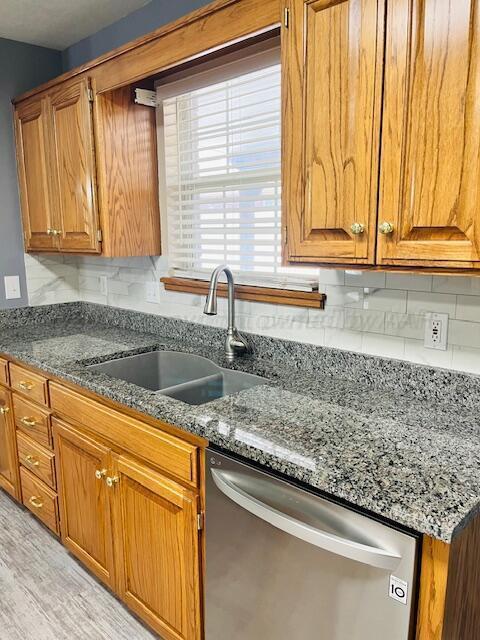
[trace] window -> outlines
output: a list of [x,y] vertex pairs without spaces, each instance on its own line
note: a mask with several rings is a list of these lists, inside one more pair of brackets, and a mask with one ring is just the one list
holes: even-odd
[[281,75],[279,48],[255,54],[185,79],[158,88],[157,95],[160,104],[159,123],[162,207],[163,213],[163,236],[167,238],[166,250],[173,275],[206,278],[218,264],[227,263],[234,270],[239,282],[277,286],[295,283],[291,278],[302,274],[301,281],[314,280],[315,270],[281,268]]

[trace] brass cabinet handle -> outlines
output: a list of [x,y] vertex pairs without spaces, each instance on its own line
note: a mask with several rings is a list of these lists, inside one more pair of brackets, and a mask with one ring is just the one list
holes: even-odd
[[101,480],[106,476],[107,472],[107,470],[105,469],[98,470],[98,468],[95,472],[95,476],[97,480]]
[[33,418],[26,417],[22,417],[21,419],[20,417],[20,422],[25,426],[30,428],[35,426],[37,425],[37,421]]
[[350,227],[351,231],[354,235],[360,235],[364,233],[365,229],[365,228],[364,224],[358,222],[354,222]]
[[29,498],[29,503],[35,508],[40,509],[42,508],[44,503],[43,502],[40,497],[34,496],[33,496]]
[[26,381],[20,381],[19,383],[19,387],[24,390],[28,390],[28,391],[33,389],[33,383]]
[[394,226],[392,223],[385,221],[379,225],[379,232],[384,235],[388,235],[394,232]]
[[10,411],[9,407],[3,406],[5,407],[0,407],[0,415],[5,415]]
[[30,465],[34,467],[38,467],[40,463],[39,462],[34,456],[29,454],[25,457],[25,461]]
[[107,477],[106,479],[106,483],[109,488],[113,488],[116,484],[118,484],[120,479],[119,478],[118,476],[114,476],[112,477]]

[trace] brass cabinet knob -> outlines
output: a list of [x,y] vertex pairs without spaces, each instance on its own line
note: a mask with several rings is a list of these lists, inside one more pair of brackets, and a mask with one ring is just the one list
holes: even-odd
[[19,387],[24,390],[29,391],[33,389],[33,383],[26,381],[20,381],[19,383]]
[[379,232],[384,235],[388,235],[394,232],[394,225],[389,222],[385,221],[379,225]]
[[0,415],[5,415],[10,411],[9,407],[3,406],[5,407],[0,407]]
[[115,476],[111,477],[107,477],[106,479],[106,483],[109,488],[113,488],[115,485],[119,483],[119,478],[118,476]]
[[40,463],[39,462],[33,455],[27,455],[25,458],[25,460],[29,465],[34,467],[38,467]]
[[29,498],[29,502],[34,508],[41,509],[43,506],[43,502],[40,497],[34,496],[33,496]]
[[34,427],[37,423],[37,421],[33,418],[26,417],[22,417],[21,419],[20,417],[20,422],[25,426],[30,428]]
[[57,236],[61,235],[61,230],[53,229],[50,228],[46,230],[47,235],[56,237]]
[[98,470],[98,468],[95,472],[95,476],[97,480],[101,480],[106,476],[107,472],[107,470],[105,469]]
[[360,235],[364,233],[365,229],[365,228],[364,224],[358,222],[354,222],[350,227],[351,231],[354,235]]

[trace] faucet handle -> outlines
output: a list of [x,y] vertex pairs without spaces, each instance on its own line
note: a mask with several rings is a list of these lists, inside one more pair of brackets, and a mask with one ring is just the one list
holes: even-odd
[[248,340],[235,328],[228,331],[225,346],[225,357],[230,362],[234,360],[237,355],[244,355],[252,352],[252,348]]

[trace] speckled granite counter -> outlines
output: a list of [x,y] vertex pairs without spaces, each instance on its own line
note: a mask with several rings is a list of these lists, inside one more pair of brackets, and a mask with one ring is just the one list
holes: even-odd
[[84,303],[69,304],[0,312],[0,352],[157,418],[204,437],[212,443],[405,526],[448,542],[480,508],[480,377],[252,335],[255,356],[239,360],[234,367],[269,378],[269,383],[199,406],[190,405],[86,369],[84,365],[138,352],[165,348],[204,355],[225,367],[222,352],[224,331],[185,322]]

